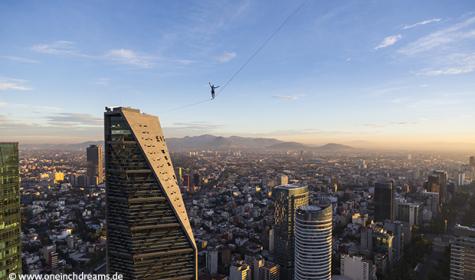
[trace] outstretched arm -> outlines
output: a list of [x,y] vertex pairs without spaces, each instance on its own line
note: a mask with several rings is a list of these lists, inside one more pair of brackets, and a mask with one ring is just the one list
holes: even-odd
[[216,86],[213,88],[219,88],[221,86]]
[[211,83],[209,82],[210,87],[211,85]]

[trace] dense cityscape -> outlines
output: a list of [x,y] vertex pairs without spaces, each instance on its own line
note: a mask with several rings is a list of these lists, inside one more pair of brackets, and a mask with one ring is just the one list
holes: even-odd
[[[189,218],[197,249],[197,271],[199,279],[449,279],[470,279],[473,275],[469,265],[475,261],[468,253],[473,245],[475,219],[471,214],[475,207],[473,196],[475,173],[475,157],[444,154],[364,151],[356,150],[327,153],[299,150],[261,152],[200,150],[171,153],[176,178]],[[106,273],[107,223],[106,213],[108,196],[105,185],[103,144],[98,143],[79,150],[32,149],[20,146],[19,169],[21,176],[20,198],[21,202],[21,253],[11,250],[12,255],[21,256],[21,263],[16,264],[26,274],[68,273],[75,272]],[[324,209],[329,220],[324,224],[328,230],[328,237],[314,241],[305,239],[313,232],[299,231],[300,224],[322,219]],[[8,159],[7,148],[9,144],[2,144],[2,156]],[[312,254],[308,248],[321,248]],[[313,278],[304,273],[317,273]]]

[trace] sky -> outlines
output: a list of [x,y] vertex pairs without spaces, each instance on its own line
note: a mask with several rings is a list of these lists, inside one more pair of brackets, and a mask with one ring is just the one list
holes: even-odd
[[[129,106],[159,116],[167,138],[206,134],[269,137],[311,144],[332,142],[371,147],[459,149],[475,150],[475,2],[471,0],[449,1],[374,1],[346,0],[336,1],[304,0],[150,1],[0,1],[0,140],[28,143],[72,143],[102,139],[104,106]],[[208,82],[223,86],[230,81],[211,102]],[[290,14],[292,15],[267,44],[262,45]]]

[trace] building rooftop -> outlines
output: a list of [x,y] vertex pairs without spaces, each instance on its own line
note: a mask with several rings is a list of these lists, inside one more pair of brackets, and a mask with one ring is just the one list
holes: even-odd
[[457,224],[454,229],[455,235],[462,236],[466,236],[475,237],[475,228],[473,227],[465,226],[458,224]]
[[301,186],[293,184],[287,184],[285,185],[280,185],[275,187],[275,189],[292,189],[305,188],[305,186]]
[[306,211],[312,212],[316,212],[321,211],[322,207],[315,205],[303,205],[305,206],[301,206],[300,209]]

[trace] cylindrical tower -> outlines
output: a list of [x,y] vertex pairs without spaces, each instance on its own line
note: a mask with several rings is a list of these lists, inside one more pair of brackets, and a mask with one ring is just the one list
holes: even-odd
[[312,205],[302,206],[296,211],[295,226],[295,280],[331,280],[332,241],[332,210],[331,205],[323,207]]

